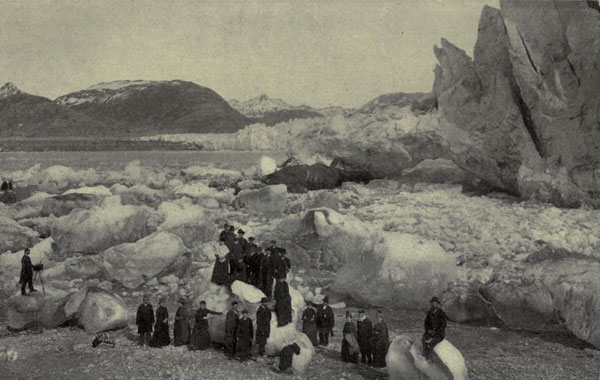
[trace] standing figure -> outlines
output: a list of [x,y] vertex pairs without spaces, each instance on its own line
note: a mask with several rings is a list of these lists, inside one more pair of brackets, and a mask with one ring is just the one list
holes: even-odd
[[275,307],[275,311],[277,318],[277,326],[280,327],[284,326],[292,322],[292,315],[291,298],[289,292],[289,287],[287,283],[284,278],[279,278],[276,284],[274,293],[274,297],[276,302]]
[[162,297],[159,301],[159,306],[156,311],[156,319],[154,329],[154,333],[151,341],[150,346],[155,347],[159,347],[168,346],[170,343],[170,339],[168,321],[168,311],[165,305],[166,303],[166,299]]
[[445,332],[447,321],[447,317],[441,306],[439,299],[437,297],[433,297],[430,301],[431,305],[424,322],[424,327],[425,331],[422,338],[423,352],[426,359],[431,360],[434,347],[445,338]]
[[270,335],[270,324],[272,316],[271,310],[267,306],[268,298],[264,297],[261,300],[261,304],[256,313],[256,343],[258,346],[258,354],[262,357],[265,353],[265,349],[266,343]]
[[30,254],[30,249],[25,247],[23,258],[22,256],[21,263],[20,281],[21,287],[21,294],[26,296],[26,284],[28,286],[30,293],[37,292],[33,287],[33,266],[31,260],[29,256]]
[[261,259],[259,270],[259,280],[260,288],[263,292],[268,298],[273,298],[273,280],[272,265],[271,250],[265,250],[265,255]]
[[244,257],[242,256],[238,256],[237,260],[234,265],[236,270],[232,271],[232,275],[230,281],[232,282],[238,280],[238,281],[247,282],[247,271],[246,264],[244,261]]
[[180,298],[178,301],[179,306],[176,313],[175,317],[174,328],[174,346],[180,346],[189,344],[190,334],[190,326],[188,314],[188,310],[185,298]]
[[220,253],[215,255],[216,259],[213,270],[211,281],[212,282],[218,285],[227,285],[229,280],[229,263],[226,257],[226,253],[227,249],[224,242],[219,242],[219,247]]
[[373,329],[371,321],[366,316],[364,310],[359,310],[359,318],[357,322],[357,338],[360,349],[362,363],[373,364],[373,355],[371,347],[372,336],[373,334]]
[[229,229],[229,225],[226,221],[224,224],[224,228],[220,233],[219,237],[219,241],[225,243],[227,238],[227,236]]
[[377,314],[377,322],[373,329],[373,340],[372,347],[374,351],[374,367],[385,367],[386,363],[385,358],[387,354],[390,342],[388,329],[383,317],[381,310],[379,310]]
[[316,309],[312,302],[308,301],[307,306],[303,312],[302,317],[303,324],[302,325],[302,332],[308,336],[312,343],[315,348],[318,344],[317,335],[316,313]]
[[287,252],[285,248],[278,248],[274,260],[273,272],[276,279],[282,278],[286,278],[291,266],[290,260],[286,256]]
[[242,311],[242,316],[239,321],[237,336],[237,340],[236,349],[237,349],[240,361],[244,361],[251,358],[251,352],[253,336],[253,327],[252,320],[248,317],[248,313],[247,309]]
[[212,311],[206,308],[206,301],[201,301],[199,305],[199,309],[195,312],[195,322],[190,339],[190,342],[188,347],[190,351],[199,350],[204,350],[210,347],[211,343],[211,339],[208,322],[207,318],[208,314],[220,315],[223,313]]
[[262,283],[260,279],[260,269],[261,263],[264,257],[265,257],[263,251],[262,247],[258,247],[254,248],[254,252],[255,251],[249,260],[249,265],[250,271],[249,278],[250,284],[262,290]]
[[7,191],[8,189],[8,185],[7,181],[3,181],[1,187],[0,186],[0,191]]
[[341,355],[342,361],[347,362],[354,363],[358,363],[358,359],[359,347],[356,335],[357,331],[356,327],[352,320],[352,315],[350,311],[346,311],[346,320],[345,324],[343,328],[343,336],[341,348]]
[[248,241],[244,238],[245,232],[241,229],[239,229],[238,232],[238,237],[235,239],[237,240],[241,250],[241,254],[242,256],[246,254],[248,250]]
[[236,345],[238,324],[239,320],[238,309],[238,304],[235,300],[232,304],[232,308],[228,311],[226,315],[225,330],[225,334],[226,354],[230,359],[234,358],[236,351]]
[[280,353],[279,370],[283,372],[292,374],[293,372],[292,366],[293,358],[294,354],[299,356],[301,349],[296,342],[292,344],[284,347]]
[[151,340],[151,336],[153,328],[152,327],[155,321],[154,313],[152,305],[148,304],[149,298],[147,295],[144,295],[142,304],[138,307],[136,317],[136,325],[138,326],[139,342],[140,346],[144,345],[149,345]]
[[224,242],[227,247],[231,250],[233,244],[235,240],[235,228],[232,224],[231,226],[230,224],[229,229],[224,235]]
[[319,335],[319,344],[324,346],[328,346],[328,339],[330,334],[333,335],[332,331],[335,323],[335,319],[333,311],[329,305],[328,296],[325,296],[324,299],[323,304],[318,308],[317,313],[316,322],[317,320],[317,327]]

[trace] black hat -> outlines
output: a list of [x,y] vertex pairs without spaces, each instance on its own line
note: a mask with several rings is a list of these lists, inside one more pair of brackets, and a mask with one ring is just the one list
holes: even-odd
[[224,224],[225,229],[227,227],[229,227],[229,225],[226,221]]
[[248,239],[249,241],[253,241],[256,239],[253,237],[249,237]]
[[238,305],[238,302],[237,301],[233,301],[232,304],[232,306]]
[[270,300],[266,297],[262,297],[260,302],[263,303],[268,303],[269,301]]
[[202,302],[201,300],[199,304],[206,304],[206,303],[203,299]]
[[230,225],[229,227],[230,231],[234,231],[235,229],[234,225]]
[[346,311],[346,318],[351,317],[352,317],[352,313],[350,311]]
[[325,296],[323,300],[323,302],[327,302],[328,304],[329,300],[329,297],[327,296]]
[[430,302],[434,303],[432,302],[440,303],[440,300],[436,297],[435,296],[431,298]]
[[276,240],[271,240],[270,243],[272,244],[276,244],[277,243]]
[[241,228],[239,229],[238,230],[238,234],[245,234],[245,233]]

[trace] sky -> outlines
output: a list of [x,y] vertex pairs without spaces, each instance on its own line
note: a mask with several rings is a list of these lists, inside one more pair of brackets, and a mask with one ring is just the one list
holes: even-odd
[[431,90],[436,62],[432,47],[443,37],[471,54],[476,40],[479,17],[484,4],[498,7],[498,0],[312,0],[240,0],[236,1],[168,0],[0,0],[0,84],[12,82],[23,91],[53,99],[61,95],[86,88],[97,83],[128,79],[164,80],[181,79],[211,88],[226,99],[245,100],[264,93],[296,105],[357,107],[382,94],[393,92],[426,92]]

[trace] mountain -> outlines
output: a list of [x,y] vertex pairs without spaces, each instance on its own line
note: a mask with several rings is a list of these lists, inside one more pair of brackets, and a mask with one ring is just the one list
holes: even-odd
[[372,113],[389,106],[393,106],[401,108],[409,105],[413,110],[417,109],[423,111],[428,111],[435,108],[435,96],[431,93],[407,93],[399,92],[397,93],[392,93],[381,95],[377,97],[361,107],[360,112],[365,113]]
[[62,96],[56,99],[57,104],[90,117],[95,120],[118,125],[123,129],[123,133],[142,135],[161,133],[213,133],[234,132],[248,124],[249,120],[229,105],[224,99],[211,89],[189,82],[177,80],[169,81],[139,81],[121,81],[98,84],[87,89]]
[[230,105],[255,123],[262,123],[268,125],[272,125],[293,119],[304,119],[316,117],[323,117],[323,115],[315,110],[308,106],[291,106],[281,99],[275,98],[271,98],[264,94],[258,96],[243,102],[233,99],[229,101]]
[[37,137],[60,136],[97,136],[114,133],[114,129],[84,115],[69,109],[46,98],[25,93],[21,91],[12,83],[6,83],[0,90],[0,137]]

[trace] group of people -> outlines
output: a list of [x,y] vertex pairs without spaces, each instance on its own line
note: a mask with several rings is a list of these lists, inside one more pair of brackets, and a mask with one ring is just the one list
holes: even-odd
[[386,367],[385,358],[390,344],[388,328],[385,322],[381,310],[377,311],[377,321],[374,326],[363,310],[359,310],[359,319],[354,323],[351,311],[346,312],[346,321],[344,325],[342,333],[343,335],[341,351],[342,360],[346,362],[358,363],[358,357],[360,353],[362,363],[377,367]]
[[1,186],[0,187],[0,191],[8,191],[13,190],[13,186],[12,181],[3,181]]

